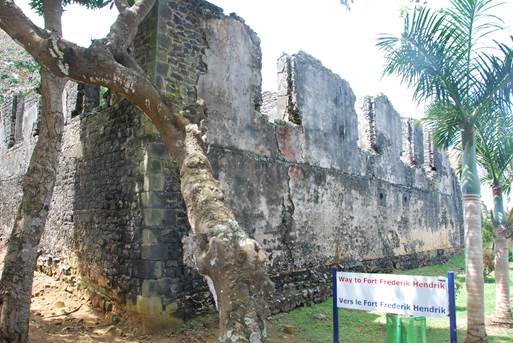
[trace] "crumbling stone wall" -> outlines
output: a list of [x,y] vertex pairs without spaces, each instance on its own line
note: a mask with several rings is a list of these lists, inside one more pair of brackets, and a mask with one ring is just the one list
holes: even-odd
[[[233,45],[243,46],[248,40],[236,35],[220,36],[208,35],[207,66],[232,65],[231,72],[220,74],[217,67],[200,77],[199,93],[209,108],[208,131],[209,155],[226,193],[226,198],[240,221],[263,246],[269,257],[269,272],[276,282],[275,310],[286,310],[311,301],[325,299],[329,290],[328,266],[334,263],[370,271],[378,271],[407,268],[443,259],[461,247],[462,237],[461,197],[456,177],[444,155],[434,149],[429,136],[423,136],[422,128],[410,120],[402,120],[385,96],[366,97],[357,112],[355,108],[355,98],[347,82],[324,67],[317,60],[302,52],[292,56],[284,55],[278,61],[278,92],[263,96],[269,103],[262,104],[266,114],[259,113],[252,98],[260,78],[252,76],[252,63],[259,60],[258,50],[240,49],[240,56],[222,47]],[[246,84],[237,82],[240,75],[248,75]]]
[[0,45],[3,49],[0,49],[0,103],[11,101],[12,94],[29,89],[35,88],[39,81],[39,73],[37,69],[37,65],[29,54],[25,50],[20,49],[19,45],[0,29]]
[[[349,84],[306,53],[283,55],[278,62],[278,92],[261,92],[261,55],[258,36],[236,15],[225,16],[219,8],[200,0],[161,0],[142,25],[135,47],[136,56],[162,91],[177,102],[179,110],[206,129],[209,157],[239,222],[261,243],[269,256],[268,271],[277,286],[272,305],[275,312],[326,299],[329,293],[329,266],[337,263],[354,270],[388,271],[394,268],[407,268],[442,260],[462,247],[461,197],[455,175],[444,156],[436,150],[423,129],[412,120],[400,118],[385,96],[367,97],[358,106]],[[179,189],[178,171],[152,124],[138,111],[119,98],[111,108],[91,112],[90,107],[78,115],[67,114],[65,136],[56,187],[42,246],[45,252],[42,268],[53,269],[57,256],[61,270],[77,271],[83,285],[98,296],[93,297],[94,304],[106,310],[119,305],[140,314],[149,326],[166,325],[186,316],[212,308],[212,300],[202,277],[197,273],[191,253],[189,228]],[[1,228],[6,234],[17,200],[5,194],[21,194],[20,182],[35,140],[28,138],[11,148],[0,142]],[[12,114],[2,111],[0,126],[0,141],[5,141],[5,118]],[[24,113],[29,113],[31,106],[25,106]]]
[[21,200],[21,179],[26,171],[33,148],[37,134],[38,97],[32,92],[15,91],[7,94],[0,106],[0,188],[1,192],[0,211],[0,236],[3,240],[9,235],[14,223],[14,215],[17,209],[17,205]]

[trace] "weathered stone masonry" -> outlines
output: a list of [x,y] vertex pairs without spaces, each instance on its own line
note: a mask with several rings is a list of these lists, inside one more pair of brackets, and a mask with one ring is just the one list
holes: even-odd
[[[203,1],[161,0],[144,23],[135,45],[136,56],[161,89],[178,102],[180,111],[195,120],[207,116],[202,126],[207,129],[208,154],[229,202],[242,226],[262,244],[269,256],[268,271],[277,286],[272,306],[274,312],[325,299],[329,292],[328,267],[335,263],[356,270],[381,271],[401,267],[411,267],[440,260],[460,249],[462,240],[462,220],[461,197],[455,175],[444,156],[435,150],[421,127],[411,120],[401,119],[385,96],[367,97],[357,106],[349,84],[307,54],[283,55],[278,62],[278,91],[261,93],[261,54],[257,35],[235,15],[225,16],[219,8]],[[89,105],[81,115],[73,116],[67,111],[65,138],[58,177],[42,247],[46,251],[40,265],[50,271],[57,256],[60,271],[76,270],[82,285],[102,297],[93,297],[94,304],[107,310],[120,305],[141,314],[153,325],[167,324],[170,320],[206,310],[212,305],[205,283],[195,270],[191,256],[188,223],[179,190],[178,174],[152,124],[124,101],[115,100],[114,107],[92,112]],[[24,106],[23,140],[8,148],[6,135],[13,111],[2,110],[0,124],[0,228],[4,237],[8,232],[21,191],[20,182],[35,140],[29,129],[37,120],[37,105]],[[68,100],[75,98],[72,88],[67,88]]]

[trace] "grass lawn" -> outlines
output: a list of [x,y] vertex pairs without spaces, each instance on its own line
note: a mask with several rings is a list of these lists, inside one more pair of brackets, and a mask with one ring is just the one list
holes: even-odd
[[[314,306],[297,309],[289,313],[278,315],[270,324],[271,337],[279,337],[279,341],[300,342],[332,342],[332,302],[331,298],[324,303]],[[341,343],[351,342],[360,343],[384,342],[386,333],[385,320],[385,314],[379,313],[340,309],[339,313],[340,329],[340,339]],[[464,342],[466,325],[466,293],[464,281],[464,255],[452,257],[447,264],[431,266],[405,271],[396,271],[397,274],[440,276],[446,276],[448,271],[454,271],[457,275],[457,283],[460,285],[456,300],[458,333],[458,342]],[[449,317],[440,319],[436,318],[427,318],[427,341],[436,343],[441,342],[449,342]],[[486,326],[490,343],[513,342],[513,329],[490,326]],[[485,304],[487,317],[493,316],[495,307],[495,282],[493,273],[485,282]],[[283,328],[287,325],[295,326],[295,332],[293,336],[285,334]],[[317,319],[319,313],[324,315],[326,319]],[[510,283],[513,288],[512,278],[510,276]],[[509,264],[511,269],[513,264]]]

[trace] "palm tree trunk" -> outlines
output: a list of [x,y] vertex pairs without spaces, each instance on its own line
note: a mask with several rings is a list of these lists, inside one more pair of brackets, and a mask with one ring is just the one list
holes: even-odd
[[481,213],[480,204],[480,180],[477,172],[476,153],[476,149],[473,129],[471,125],[467,123],[462,133],[463,152],[462,167],[462,190],[464,205],[464,221],[466,256],[466,278],[467,300],[467,343],[477,343],[488,342],[485,327],[484,300],[484,274],[482,240]]
[[496,291],[496,308],[494,320],[500,322],[511,322],[512,320],[509,291],[509,253],[507,245],[506,229],[504,225],[505,223],[502,186],[495,184],[492,187],[494,198],[494,219],[496,230],[494,237],[495,263]]
[[496,233],[495,238],[495,265],[496,287],[496,305],[495,320],[502,322],[512,322],[512,315],[510,303],[509,288],[509,257],[507,244],[506,231],[504,228],[500,228]]
[[[62,96],[64,81],[41,69],[41,92],[43,104],[38,138],[23,181],[23,195],[21,203],[18,209],[13,229],[7,243],[7,248],[2,275],[0,281],[0,342],[24,343],[28,341],[29,318],[33,276],[37,255],[37,250],[45,225],[56,176],[63,129],[63,111]],[[45,27],[60,33],[60,19],[62,12],[60,0],[45,1]]]

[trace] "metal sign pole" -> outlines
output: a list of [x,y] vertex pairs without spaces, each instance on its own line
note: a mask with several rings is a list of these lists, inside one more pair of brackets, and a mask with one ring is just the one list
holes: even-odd
[[455,295],[454,272],[448,272],[448,280],[449,300],[449,304],[450,326],[450,343],[457,343],[457,339],[456,316]]
[[333,342],[335,343],[339,343],[339,321],[338,317],[337,296],[337,269],[336,267],[332,267],[331,271],[332,277],[332,286],[333,292],[332,290],[333,298]]

